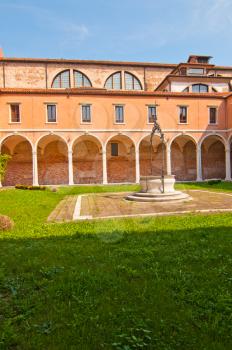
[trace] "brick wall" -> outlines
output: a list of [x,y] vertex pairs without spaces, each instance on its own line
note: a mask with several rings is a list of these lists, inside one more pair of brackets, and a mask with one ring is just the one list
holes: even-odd
[[11,150],[5,145],[3,145],[1,150],[2,154],[10,154],[12,158],[9,160],[4,180],[2,185],[9,186],[14,186],[17,184],[22,184],[31,185],[33,180],[32,169],[32,153],[30,144],[26,141],[22,141]]
[[203,143],[202,148],[202,165],[203,179],[218,178],[224,179],[225,177],[225,151],[224,146],[221,141],[217,141],[208,147],[207,146],[207,145]]
[[[140,147],[140,172],[141,176],[153,175],[157,175],[157,176],[161,174],[162,164],[162,148],[161,144],[157,147],[153,147],[152,160],[152,168],[151,165],[151,149],[150,144],[146,141],[142,141]],[[164,171],[166,174],[166,152],[165,150],[164,158],[165,164]]]
[[79,142],[74,146],[73,151],[73,169],[74,183],[101,183],[103,178],[102,173],[102,156],[100,153],[100,149],[99,145],[95,142],[91,140],[87,139]]
[[115,158],[111,158],[107,160],[107,164],[108,180],[109,183],[131,182],[135,182],[135,162],[136,161],[127,159],[127,158],[122,156]]
[[76,184],[81,183],[79,184],[90,183],[102,183],[102,161],[100,160],[80,160],[78,161],[73,161],[73,169],[74,183]]
[[62,141],[53,141],[48,144],[45,148],[38,147],[38,172],[39,184],[44,185],[55,184],[68,184],[68,163],[67,148]]
[[193,141],[189,141],[182,147],[180,147],[175,140],[172,144],[171,149],[171,156],[172,174],[175,175],[176,180],[183,181],[192,181],[196,180],[197,173],[196,158],[196,147]]

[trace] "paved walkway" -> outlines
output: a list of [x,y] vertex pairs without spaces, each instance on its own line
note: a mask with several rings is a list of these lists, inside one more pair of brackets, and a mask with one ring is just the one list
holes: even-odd
[[126,194],[127,193],[95,194],[86,195],[82,196],[80,214],[78,220],[91,219],[99,219],[114,218],[133,217],[156,216],[174,215],[194,213],[203,213],[228,212],[232,212],[232,194],[227,193],[199,190],[191,190],[187,191],[182,191],[189,194],[192,200],[183,201],[163,202],[159,203],[155,202],[134,202],[125,200]]
[[132,217],[155,216],[174,215],[194,213],[232,212],[232,193],[217,192],[200,190],[191,190],[186,191],[192,198],[192,200],[180,202],[158,203],[133,202],[125,200],[125,198],[128,193],[116,193],[86,194],[77,196],[67,196],[62,200],[48,217],[48,222],[66,222],[75,220],[98,219],[115,218]]
[[65,222],[72,221],[73,219],[73,215],[77,199],[78,196],[70,195],[71,196],[67,196],[62,200],[59,203],[49,216],[47,220],[49,222]]

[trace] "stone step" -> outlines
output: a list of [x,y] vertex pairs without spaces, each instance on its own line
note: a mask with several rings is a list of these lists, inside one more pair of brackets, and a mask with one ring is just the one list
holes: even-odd
[[180,192],[181,191],[175,191],[173,192],[167,192],[163,193],[159,192],[155,193],[156,192],[151,193],[153,192],[138,192],[131,194],[139,197],[158,197],[156,198],[161,197],[159,198],[170,197],[177,196],[184,193]]
[[167,196],[164,194],[157,195],[153,195],[149,194],[148,196],[140,196],[140,193],[135,193],[126,197],[126,199],[131,201],[146,202],[169,202],[173,201],[190,200],[191,198],[188,194],[179,192],[179,193],[172,194],[172,196]]

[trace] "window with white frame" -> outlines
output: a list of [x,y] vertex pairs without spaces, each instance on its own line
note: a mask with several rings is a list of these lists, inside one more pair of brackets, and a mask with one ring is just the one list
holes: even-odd
[[20,123],[21,121],[20,108],[20,104],[16,103],[12,103],[14,104],[10,104],[10,122],[13,123]]
[[91,105],[89,104],[83,104],[85,105],[81,105],[82,115],[82,123],[91,123]]
[[148,122],[149,124],[153,124],[156,116],[156,106],[154,105],[149,105],[148,108]]
[[56,123],[57,121],[57,111],[56,104],[48,104],[46,105],[47,111],[47,122],[50,123]]
[[187,122],[187,114],[188,110],[187,106],[179,106],[179,123],[184,124],[188,123]]
[[124,123],[124,106],[122,105],[115,105],[115,123]]
[[211,106],[213,107],[209,107],[209,124],[216,124],[217,122],[217,107]]

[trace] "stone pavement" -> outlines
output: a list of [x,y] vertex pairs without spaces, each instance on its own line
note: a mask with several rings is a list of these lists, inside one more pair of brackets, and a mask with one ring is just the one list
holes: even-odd
[[164,215],[173,215],[193,213],[203,213],[232,211],[232,194],[226,193],[198,190],[183,191],[189,194],[192,200],[171,202],[156,202],[152,203],[140,202],[132,202],[125,199],[126,195],[125,193],[117,194],[113,193],[109,194],[91,194],[82,197],[81,213],[80,218],[84,217],[101,218],[144,216],[155,215],[159,216]]
[[72,195],[68,196],[67,196],[62,200],[59,203],[49,216],[47,220],[49,222],[65,222],[72,221],[73,219],[73,215],[77,199],[78,196]]
[[78,205],[76,220],[131,217],[148,216],[179,215],[179,214],[200,213],[232,212],[232,193],[227,193],[199,190],[190,190],[188,191],[183,191],[190,195],[191,200],[180,202],[163,202],[159,203],[135,202],[129,201],[125,199],[128,193],[105,193],[80,195],[78,201],[77,200],[78,196],[66,196],[57,206],[53,211],[48,218],[48,222],[63,222],[72,221],[75,209]]

